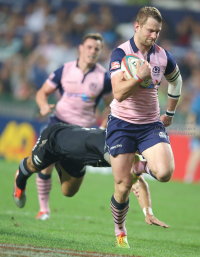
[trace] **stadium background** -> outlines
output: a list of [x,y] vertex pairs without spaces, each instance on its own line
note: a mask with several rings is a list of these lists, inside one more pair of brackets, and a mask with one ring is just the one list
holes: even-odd
[[[104,36],[105,44],[99,62],[108,70],[109,59],[111,50],[124,41],[129,39],[133,34],[133,24],[136,14],[141,6],[145,4],[158,7],[164,18],[163,28],[157,43],[170,52],[175,58],[179,66],[183,79],[183,86],[181,99],[177,109],[173,125],[169,130],[173,150],[175,155],[176,167],[173,179],[183,180],[186,163],[190,149],[189,144],[190,136],[193,132],[187,126],[187,118],[192,100],[200,88],[200,5],[199,1],[150,1],[146,0],[136,1],[121,0],[115,1],[71,1],[53,0],[49,1],[13,0],[0,0],[0,157],[10,162],[16,162],[29,155],[41,128],[47,120],[40,117],[38,108],[35,102],[35,94],[50,73],[59,67],[65,62],[76,59],[78,55],[77,46],[81,43],[81,39],[84,34],[90,32],[99,32]],[[164,79],[159,90],[159,97],[161,113],[165,113],[167,102],[167,85]],[[103,103],[99,104],[97,112],[97,121],[96,128],[101,122]],[[57,101],[60,95],[54,94],[48,101],[53,103]],[[200,176],[200,165],[195,176],[196,182]]]

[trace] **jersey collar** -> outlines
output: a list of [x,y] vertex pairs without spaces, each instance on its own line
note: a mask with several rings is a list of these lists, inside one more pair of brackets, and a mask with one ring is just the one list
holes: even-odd
[[[139,50],[136,45],[134,41],[134,37],[133,36],[130,40],[130,43],[132,48],[135,53],[139,51]],[[149,63],[150,57],[150,56],[152,53],[155,54],[155,43],[151,48],[149,52],[148,53],[147,60]]]
[[[96,62],[94,65],[85,75],[89,73],[90,72],[94,71],[94,70],[96,67]],[[80,59],[77,59],[76,63],[76,67],[80,69],[78,65],[78,60]]]
[[[96,62],[93,67],[85,74],[84,75],[82,82],[83,83],[87,74],[94,71],[96,67]],[[76,67],[80,69],[78,65],[78,60],[80,59],[77,59],[76,63]]]

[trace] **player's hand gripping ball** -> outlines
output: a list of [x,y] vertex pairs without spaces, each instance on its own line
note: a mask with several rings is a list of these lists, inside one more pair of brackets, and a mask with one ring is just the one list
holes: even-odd
[[[137,63],[139,59],[141,67],[144,63],[144,60],[140,59],[137,55],[130,54],[132,55],[127,55],[122,59],[121,66],[121,70],[125,73],[125,77],[128,79],[130,79],[134,76],[138,74],[136,74]],[[152,82],[152,80],[150,79],[145,79],[140,85],[143,87],[147,88]]]

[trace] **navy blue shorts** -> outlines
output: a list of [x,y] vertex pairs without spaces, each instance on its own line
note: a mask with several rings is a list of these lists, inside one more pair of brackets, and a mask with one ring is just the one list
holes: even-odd
[[138,149],[141,154],[145,150],[161,142],[170,143],[164,126],[160,121],[152,123],[146,124],[140,124],[140,125],[127,122],[117,118],[109,114],[108,119],[106,138],[106,147],[109,153],[113,156],[118,154],[129,153],[135,153]]

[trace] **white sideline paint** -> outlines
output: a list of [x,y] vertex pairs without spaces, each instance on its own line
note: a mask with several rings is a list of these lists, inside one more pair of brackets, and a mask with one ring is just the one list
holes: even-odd
[[111,167],[102,168],[100,167],[95,167],[87,166],[86,168],[86,172],[92,173],[107,174],[112,174],[112,170]]
[[[112,174],[112,168],[110,167],[103,168],[99,167],[94,168],[96,167],[87,166],[86,168],[86,172],[91,173],[97,173],[101,174],[106,175]],[[156,179],[155,179],[149,175],[147,174],[143,174],[143,175],[146,181],[147,180],[151,180],[156,181]]]

